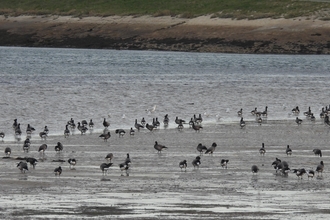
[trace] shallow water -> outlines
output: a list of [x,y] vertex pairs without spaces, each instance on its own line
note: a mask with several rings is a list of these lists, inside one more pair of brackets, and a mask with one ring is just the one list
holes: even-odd
[[[327,92],[330,82],[330,66],[327,56],[277,55],[242,55],[228,54],[133,51],[64,49],[0,47],[0,89],[1,95],[0,130],[6,132],[8,136],[12,134],[11,126],[15,117],[24,131],[28,123],[41,132],[46,124],[53,134],[62,134],[67,121],[72,117],[76,122],[91,119],[101,128],[104,116],[111,124],[111,129],[133,127],[135,118],[139,120],[144,116],[149,124],[153,117],[163,118],[167,113],[171,120],[171,127],[175,127],[173,121],[176,116],[189,121],[193,114],[203,114],[205,121],[214,124],[221,117],[221,122],[237,122],[236,112],[242,107],[244,113],[248,113],[256,107],[262,112],[267,105],[270,120],[284,120],[295,119],[289,115],[292,108],[298,105],[302,111],[307,111],[309,105],[314,113],[318,115],[322,106],[330,105]],[[156,114],[150,114],[145,110],[150,109],[156,106]],[[247,120],[255,120],[249,114],[244,114]]]
[[[328,105],[329,67],[326,56],[302,56],[246,55],[127,51],[11,48],[1,47],[0,89],[1,93],[0,130],[6,132],[6,136],[0,144],[0,153],[8,146],[12,149],[11,159],[0,159],[0,183],[1,187],[0,202],[1,218],[10,219],[80,219],[85,218],[98,219],[107,218],[130,219],[213,219],[221,217],[228,219],[316,219],[329,217],[329,180],[326,169],[329,156],[329,129],[318,116],[321,107]],[[157,116],[161,122],[164,114],[169,114],[171,122],[169,127],[150,132],[144,129],[131,137],[127,133],[121,138],[113,132],[114,128],[132,128],[135,120],[145,117],[148,123]],[[271,164],[277,157],[288,162],[291,168],[315,169],[322,159],[325,164],[325,173],[310,179],[305,176],[300,181],[293,172],[286,176],[276,175]],[[78,121],[92,118],[96,125],[83,136],[76,129],[73,135],[65,139],[62,134],[66,123],[71,117]],[[189,120],[193,115],[201,113],[204,117],[202,132],[195,132],[185,123],[183,131],[178,131],[173,120],[176,116]],[[199,153],[195,150],[199,142],[209,147],[214,141],[218,144],[214,155],[202,155],[200,169],[193,168],[191,162]],[[312,122],[300,114],[304,124],[298,127],[290,110],[297,105],[305,112],[310,105],[316,117],[316,122]],[[24,174],[17,169],[15,157],[36,157],[39,161],[38,165]],[[22,148],[25,137],[25,127],[29,123],[37,129],[31,140],[31,150],[25,154]],[[262,110],[268,105],[268,116],[260,126],[249,112],[255,108]],[[114,154],[113,164],[107,175],[102,175],[99,165],[107,161],[103,158],[110,152]],[[111,138],[106,142],[99,138],[103,130],[102,122],[104,117],[110,122]],[[23,132],[21,139],[15,140],[11,126],[15,117],[21,123]],[[128,152],[133,161],[128,174],[119,170],[118,164],[123,162]],[[238,124],[239,118],[236,113],[242,107],[247,125],[242,130]],[[38,134],[46,124],[51,131],[47,140],[41,140]],[[74,169],[70,169],[67,162],[52,162],[60,159],[66,161],[74,156],[78,162]],[[158,154],[153,147],[155,140],[169,148]],[[178,165],[183,158],[188,161],[187,171],[181,171]],[[42,142],[49,145],[44,156],[37,151]],[[54,147],[59,140],[64,146],[63,152],[55,153]],[[54,175],[53,170],[60,165],[64,171],[59,178]],[[313,148],[321,148],[324,156],[320,158],[312,153]],[[224,169],[219,165],[222,158],[229,159],[228,169]],[[285,149],[288,143],[294,151],[292,157],[286,156]],[[265,142],[266,156],[260,156],[258,150]],[[250,168],[255,163],[261,171],[253,175]],[[156,105],[156,111],[145,111]]]

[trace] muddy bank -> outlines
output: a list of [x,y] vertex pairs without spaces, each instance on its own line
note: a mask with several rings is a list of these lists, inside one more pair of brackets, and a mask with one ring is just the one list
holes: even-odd
[[207,17],[188,19],[165,17],[156,18],[152,17],[133,17],[81,18],[46,16],[42,17],[32,16],[6,17],[0,16],[0,46],[52,47],[67,48],[95,48],[99,49],[140,50],[182,51],[203,52],[248,53],[295,54],[330,54],[330,27],[325,21],[302,19],[293,19],[289,20],[281,19],[262,19],[251,21],[235,21],[227,19],[219,19]]

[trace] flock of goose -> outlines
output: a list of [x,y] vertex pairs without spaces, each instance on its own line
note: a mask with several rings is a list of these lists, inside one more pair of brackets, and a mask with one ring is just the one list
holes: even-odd
[[[290,170],[288,163],[277,158],[272,164],[276,172],[286,176],[290,172],[295,173],[300,179],[304,174],[308,174],[308,178],[314,177],[315,172],[322,175],[324,167],[323,161],[318,164],[315,170],[307,170],[303,168],[295,169]],[[83,136],[89,129],[94,129],[94,123],[92,119],[88,122],[84,119],[76,124],[72,117],[65,126],[64,135],[65,138],[69,137],[73,130],[77,128]],[[198,132],[204,127],[202,125],[203,119],[200,113],[199,116],[193,115],[188,123],[186,121],[177,117],[175,118],[175,122],[179,130],[183,129],[185,124],[189,124],[189,127]],[[132,126],[129,133],[132,137],[137,129],[137,131],[145,128],[152,131],[158,128],[161,124],[156,116],[150,124],[146,122],[145,118],[141,118],[140,124],[136,118],[134,125],[135,131]],[[22,160],[16,165],[23,173],[28,170],[28,162],[34,169],[38,161],[37,159],[30,157],[19,158],[16,159]],[[24,152],[28,152],[31,144],[30,139],[32,134],[35,130],[29,123],[27,126],[26,133],[27,137],[23,144],[23,148]],[[268,107],[266,106],[264,111],[257,111],[257,108],[253,109],[250,113],[256,117],[256,121],[261,125],[263,120],[268,114]],[[196,149],[201,154],[212,154],[216,150],[217,144],[214,142],[211,147],[208,148],[200,143]],[[113,153],[108,153],[105,158],[109,162],[100,164],[100,168],[103,174],[107,174],[107,172],[112,165]],[[110,131],[108,130],[110,123],[104,118],[103,123],[104,131],[99,137],[106,141],[111,137]],[[328,114],[330,113],[330,106],[321,109],[320,117],[324,119],[325,124],[330,125]],[[131,162],[129,155],[128,153],[126,159],[119,166],[120,170],[128,172]],[[16,136],[20,136],[22,132],[20,125],[17,121],[17,119],[14,119],[13,128]],[[292,114],[296,115],[296,124],[301,125],[303,120],[298,118],[300,111],[298,106],[292,109]],[[241,109],[236,113],[240,118],[240,127],[245,128],[246,124],[243,118],[243,109]],[[154,148],[159,153],[168,148],[155,141]],[[193,168],[198,168],[201,164],[201,155],[195,158],[192,162]],[[315,117],[309,106],[308,111],[304,112],[305,116],[312,121],[315,121]],[[40,139],[46,139],[50,130],[45,126],[43,131],[39,133]],[[182,170],[186,170],[187,166],[187,160],[179,161],[179,168]],[[43,155],[47,148],[47,144],[43,144],[39,147],[38,152]],[[70,164],[70,168],[74,167],[77,162],[75,158],[70,158],[66,161]],[[228,159],[221,159],[220,166],[226,169],[229,161]],[[55,147],[55,152],[60,152],[63,150],[63,146],[59,141]],[[122,137],[125,135],[126,131],[123,129],[116,129],[115,133]],[[166,128],[169,124],[169,117],[166,113],[163,120],[163,124]],[[250,169],[254,175],[260,171],[257,165],[253,165]],[[10,158],[11,152],[11,148],[7,147],[5,149],[5,158]],[[54,174],[60,176],[62,172],[61,166],[54,169]],[[263,142],[259,152],[263,156],[267,153]],[[313,151],[315,155],[322,157],[322,153],[320,149],[314,149]],[[286,155],[292,155],[292,151],[287,144]],[[0,137],[3,139],[6,135],[2,132],[0,132]]]

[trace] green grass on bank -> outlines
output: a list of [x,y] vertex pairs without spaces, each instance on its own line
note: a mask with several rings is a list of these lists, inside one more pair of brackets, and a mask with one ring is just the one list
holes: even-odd
[[0,0],[0,14],[4,15],[15,16],[26,14],[35,15],[44,15],[48,14],[59,15],[69,15],[81,17],[86,16],[100,16],[123,15],[148,15],[159,16],[168,15],[189,18],[208,14],[214,17],[244,19],[253,19],[269,17],[273,18],[277,18],[281,17],[290,18],[302,16],[312,16],[321,19],[330,20],[330,0],[315,1],[291,0]]

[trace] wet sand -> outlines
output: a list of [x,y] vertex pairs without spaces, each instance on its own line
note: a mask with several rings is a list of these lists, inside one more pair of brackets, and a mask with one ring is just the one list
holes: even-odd
[[[260,126],[252,120],[248,121],[246,127],[241,129],[238,123],[230,124],[219,121],[214,124],[205,124],[202,132],[196,132],[187,126],[181,131],[174,129],[161,129],[151,132],[144,130],[138,132],[132,137],[127,133],[121,138],[111,131],[112,137],[106,142],[99,138],[100,133],[95,131],[82,136],[78,132],[67,138],[60,136],[50,136],[45,141],[36,135],[32,136],[30,153],[23,153],[23,141],[7,142],[0,142],[0,149],[3,153],[5,147],[10,146],[12,150],[11,159],[1,159],[0,174],[1,195],[0,207],[2,219],[102,219],[106,218],[117,219],[216,219],[220,218],[231,219],[317,219],[329,217],[328,203],[330,203],[329,180],[327,173],[329,128],[319,119],[314,123],[304,119],[303,125],[297,126],[293,117],[286,121],[266,121]],[[315,169],[322,159],[325,164],[325,173],[310,180],[305,175],[301,181],[294,173],[289,173],[288,176],[276,175],[272,163],[276,157],[288,162],[291,169],[296,168]],[[200,154],[196,149],[199,142],[209,147],[214,141],[218,145],[213,155],[202,155],[200,169],[193,168],[191,161]],[[12,158],[25,156],[34,157],[40,160],[35,169],[29,168],[29,172],[23,173],[15,166],[19,161]],[[114,154],[113,164],[107,175],[103,175],[99,167],[101,163],[106,162],[105,157],[110,152]],[[128,174],[119,170],[118,164],[124,161],[128,152],[132,161]],[[53,162],[53,160],[67,160],[75,157],[78,162],[74,169],[70,169],[67,162]],[[159,154],[153,147],[155,140],[169,148]],[[49,146],[44,157],[36,151],[43,142]],[[59,140],[64,146],[63,152],[57,154],[53,148]],[[188,164],[187,170],[182,172],[177,164],[186,158]],[[55,176],[52,170],[61,165],[64,173],[59,177]],[[322,149],[323,158],[315,156],[312,151],[315,147]],[[220,166],[220,159],[229,159],[228,170]],[[293,150],[293,156],[286,156],[285,150],[288,143]],[[263,157],[259,155],[261,143],[265,143],[266,153]],[[251,174],[251,167],[254,163],[260,170],[258,174]],[[101,123],[96,129],[102,129]]]

